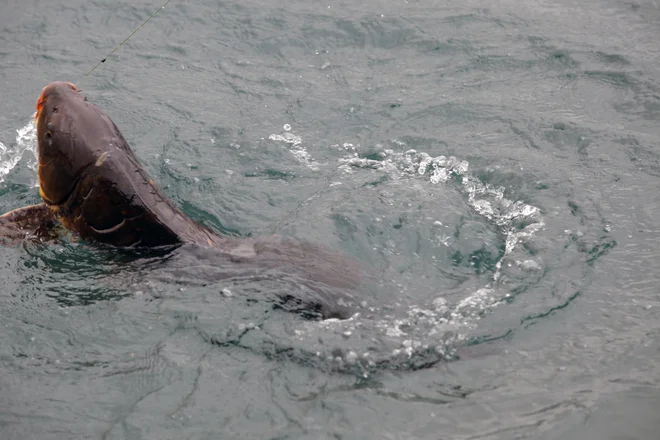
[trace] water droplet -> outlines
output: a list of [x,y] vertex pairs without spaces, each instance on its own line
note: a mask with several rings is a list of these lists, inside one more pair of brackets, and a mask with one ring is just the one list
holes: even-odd
[[533,270],[539,270],[542,268],[541,267],[536,261],[532,260],[527,260],[519,264],[519,266],[524,270],[532,271]]
[[350,364],[352,364],[356,362],[358,357],[357,355],[354,351],[350,351],[346,354],[345,359],[345,361]]

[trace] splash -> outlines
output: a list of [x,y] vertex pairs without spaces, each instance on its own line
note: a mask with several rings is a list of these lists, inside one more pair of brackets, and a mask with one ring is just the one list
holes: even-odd
[[32,119],[28,124],[17,130],[17,134],[15,146],[9,148],[0,142],[0,182],[4,182],[5,177],[21,160],[25,151],[30,151],[34,156],[28,160],[28,165],[31,169],[36,171],[37,159],[36,147],[37,143],[36,127]]
[[[504,196],[506,188],[502,186],[496,187],[482,182],[476,177],[468,173],[469,163],[453,156],[447,157],[443,155],[433,157],[426,153],[411,149],[401,153],[388,149],[378,152],[379,159],[360,158],[354,145],[346,143],[342,146],[344,150],[350,151],[350,155],[339,160],[341,170],[350,174],[354,169],[365,168],[385,171],[393,179],[407,178],[417,175],[427,176],[431,184],[447,183],[454,176],[461,182],[461,189],[467,196],[469,205],[477,213],[501,228],[506,237],[504,256],[496,265],[493,281],[497,281],[501,275],[502,260],[513,252],[517,245],[527,240],[544,225],[538,208],[520,201],[512,201]],[[401,142],[395,142],[401,146],[406,145]],[[522,222],[529,223],[523,227]]]
[[444,156],[432,157],[426,153],[417,151],[413,149],[408,150],[404,153],[397,153],[390,149],[383,150],[377,153],[378,159],[360,157],[352,144],[343,144],[344,149],[350,148],[354,150],[350,156],[340,159],[340,170],[351,173],[353,168],[366,168],[384,170],[394,179],[399,179],[412,176],[417,174],[429,176],[429,181],[433,184],[444,183],[448,181],[452,174],[463,175],[467,172],[468,162],[456,158],[452,156],[448,158]]
[[476,327],[476,323],[485,312],[494,306],[492,289],[484,288],[451,306],[445,298],[438,297],[428,307],[412,306],[402,314],[383,315],[382,310],[371,309],[365,313],[357,313],[347,320],[330,319],[317,323],[306,323],[296,330],[297,339],[307,347],[312,347],[316,349],[314,356],[318,361],[318,365],[335,371],[352,372],[366,378],[375,372],[383,369],[402,370],[423,368],[444,360],[456,359],[457,349],[467,338],[468,332]]
[[318,171],[319,165],[312,157],[302,143],[303,142],[301,137],[291,132],[291,127],[288,123],[283,126],[284,134],[271,134],[268,139],[283,142],[287,144],[290,151],[297,160],[305,165],[313,171]]
[[[450,304],[444,297],[438,297],[427,305],[415,305],[396,313],[373,309],[368,313],[357,314],[348,320],[326,320],[315,328],[311,323],[297,333],[298,339],[317,347],[316,356],[339,369],[355,370],[366,377],[372,371],[384,368],[419,368],[455,356],[457,347],[465,341],[480,319],[510,298],[508,288],[497,283],[502,278],[503,262],[513,257],[514,252],[545,225],[538,207],[505,197],[506,187],[487,184],[468,172],[470,163],[453,156],[434,156],[412,149],[400,152],[378,146],[376,151],[360,155],[360,145],[345,143],[332,145],[332,149],[344,151],[345,155],[339,159],[339,170],[350,175],[362,169],[378,170],[386,173],[389,179],[399,180],[423,177],[432,185],[456,183],[460,192],[464,194],[472,210],[499,228],[505,239],[504,251],[496,265],[490,282],[475,291],[469,292],[460,300]],[[541,267],[534,260],[529,260],[515,264],[530,271]],[[391,142],[398,147],[405,147],[405,143],[396,140]],[[314,338],[324,339],[324,343],[315,343]],[[363,335],[370,335],[369,341],[363,339]]]

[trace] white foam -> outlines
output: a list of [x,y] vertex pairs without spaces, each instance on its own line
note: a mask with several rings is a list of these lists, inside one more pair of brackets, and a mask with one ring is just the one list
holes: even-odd
[[18,163],[22,158],[25,151],[28,150],[33,153],[33,157],[29,160],[28,165],[31,169],[36,170],[37,160],[36,148],[37,144],[36,127],[32,119],[27,125],[17,130],[16,145],[13,147],[8,147],[0,142],[0,182],[4,182],[4,178]]
[[[460,177],[462,190],[466,193],[469,203],[473,210],[501,228],[506,237],[505,253],[503,257],[496,265],[496,270],[493,276],[494,281],[499,280],[502,259],[511,253],[518,244],[528,239],[544,225],[538,208],[520,201],[513,201],[504,197],[505,187],[488,185],[468,173],[469,163],[453,156],[447,157],[443,155],[433,157],[426,153],[411,149],[401,153],[390,150],[383,150],[380,154],[383,160],[377,160],[360,157],[353,144],[344,144],[344,149],[351,153],[338,161],[343,172],[351,172],[357,168],[377,169],[385,172],[393,179],[399,179],[416,175],[428,176],[430,184],[446,183],[453,176]],[[515,228],[514,222],[521,219],[531,219],[531,223],[522,229]],[[400,146],[406,146],[402,141],[391,141]]]
[[319,165],[308,152],[305,146],[303,146],[301,137],[293,133],[289,124],[285,124],[283,128],[285,133],[279,134],[271,134],[268,139],[283,142],[288,146],[289,150],[297,160],[305,165],[313,171],[318,171]]

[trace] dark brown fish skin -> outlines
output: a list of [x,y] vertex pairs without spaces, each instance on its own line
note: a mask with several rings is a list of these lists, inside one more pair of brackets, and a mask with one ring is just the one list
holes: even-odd
[[212,247],[224,243],[226,239],[187,217],[163,194],[141,165],[117,127],[101,109],[88,102],[72,83],[54,82],[44,88],[37,102],[38,173],[41,197],[64,226],[84,238],[120,247],[150,247],[190,242]]
[[370,278],[370,271],[360,264],[344,256],[311,244],[275,236],[246,239],[224,237],[190,219],[165,196],[143,168],[117,127],[102,109],[88,102],[72,83],[54,82],[44,88],[37,102],[38,172],[41,196],[46,206],[65,228],[85,239],[120,247],[151,247],[186,244],[199,245],[197,252],[208,250],[213,260],[234,265],[227,273],[241,274],[255,280],[268,275],[270,269],[299,278],[298,286],[310,283],[302,299],[297,294],[285,295],[281,302],[290,310],[304,310],[320,317],[348,318],[356,309],[356,300],[350,292]]

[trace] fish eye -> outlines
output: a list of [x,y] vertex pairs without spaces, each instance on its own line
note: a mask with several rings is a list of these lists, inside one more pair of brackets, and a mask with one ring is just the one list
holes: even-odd
[[54,106],[52,110],[53,113],[57,113],[58,111],[58,107],[56,106]]

